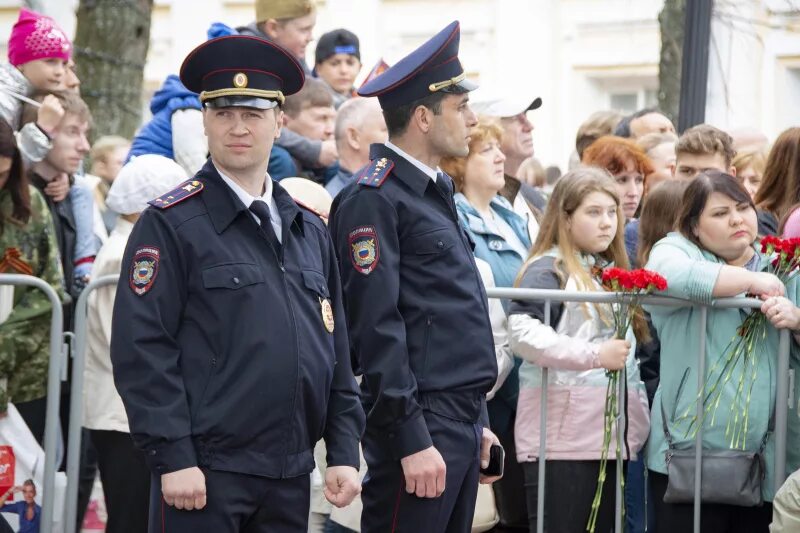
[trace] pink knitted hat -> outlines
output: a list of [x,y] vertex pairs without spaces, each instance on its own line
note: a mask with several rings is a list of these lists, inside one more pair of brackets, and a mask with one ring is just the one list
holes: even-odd
[[72,45],[68,37],[53,19],[44,15],[22,8],[18,19],[13,28],[8,43],[8,56],[10,64],[17,66],[38,59],[60,58],[66,60],[70,58],[72,50]]

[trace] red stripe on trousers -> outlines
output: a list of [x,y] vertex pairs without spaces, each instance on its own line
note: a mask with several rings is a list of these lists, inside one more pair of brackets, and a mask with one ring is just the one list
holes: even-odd
[[399,510],[403,488],[405,484],[405,480],[401,477],[401,483],[397,494],[393,517],[391,533],[395,533],[396,528],[399,515]]

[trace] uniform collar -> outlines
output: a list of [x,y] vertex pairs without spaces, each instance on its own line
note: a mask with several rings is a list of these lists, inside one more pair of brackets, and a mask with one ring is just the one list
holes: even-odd
[[214,168],[222,179],[233,191],[245,206],[249,207],[254,201],[259,200],[271,207],[272,193],[272,180],[268,173],[266,176],[265,185],[265,192],[260,196],[253,196],[245,190],[237,183],[234,180],[223,173],[215,166]]
[[409,187],[417,194],[423,196],[429,184],[433,183],[431,177],[418,166],[414,164],[411,160],[406,157],[412,157],[407,155],[404,156],[398,147],[391,148],[388,144],[372,144],[370,148],[370,159],[373,160],[383,157],[391,160],[394,164],[392,171],[393,176],[404,182]]
[[[198,174],[197,177],[203,181],[205,188],[201,195],[205,203],[210,218],[217,233],[221,234],[241,212],[248,211],[248,207],[234,189],[226,184],[210,158]],[[268,183],[271,190],[270,196],[275,200],[282,223],[283,232],[285,236],[293,221],[297,221],[301,232],[303,231],[302,212],[283,188],[269,179]],[[248,194],[252,202],[253,197]]]

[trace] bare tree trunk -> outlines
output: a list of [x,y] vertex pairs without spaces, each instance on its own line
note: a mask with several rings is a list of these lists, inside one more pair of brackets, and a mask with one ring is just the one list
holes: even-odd
[[141,123],[141,107],[144,67],[149,45],[151,17],[153,0],[80,0],[77,16],[77,25],[75,43],[75,59],[78,75],[81,81],[81,94],[91,109],[94,121],[92,139],[109,133],[131,138]]
[[659,83],[660,87],[658,97],[659,107],[676,125],[679,116],[682,58],[686,4],[686,0],[665,0],[663,9],[659,15],[659,20],[662,44],[661,49],[659,71]]

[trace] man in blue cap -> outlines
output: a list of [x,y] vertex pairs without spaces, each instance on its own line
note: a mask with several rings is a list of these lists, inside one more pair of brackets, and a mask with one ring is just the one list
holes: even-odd
[[485,292],[474,261],[471,243],[459,224],[454,203],[452,180],[437,168],[442,156],[467,156],[470,129],[477,121],[468,104],[468,92],[476,87],[466,77],[458,59],[459,25],[455,21],[430,40],[358,91],[361,96],[378,96],[386,121],[390,141],[371,146],[371,161],[335,199],[329,224],[339,256],[352,352],[363,373],[362,401],[368,414],[363,446],[368,472],[363,488],[362,532],[396,531],[470,532],[479,480],[488,484],[498,478],[478,473],[489,465],[490,446],[498,441],[487,427],[485,395],[496,381],[497,369]]
[[336,506],[348,505],[358,491],[359,440],[365,421],[351,367],[335,250],[321,218],[298,204],[266,173],[272,142],[279,135],[284,97],[298,91],[305,80],[300,64],[279,46],[250,36],[230,36],[211,40],[192,51],[181,66],[180,79],[189,90],[199,93],[210,159],[199,173],[173,191],[149,202],[128,240],[113,315],[111,353],[116,385],[124,402],[135,444],[144,451],[151,472],[150,531],[237,533],[306,532],[309,506],[309,474],[314,466],[313,447],[324,436],[327,446],[326,497]]

